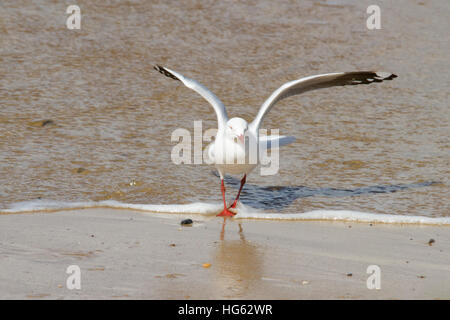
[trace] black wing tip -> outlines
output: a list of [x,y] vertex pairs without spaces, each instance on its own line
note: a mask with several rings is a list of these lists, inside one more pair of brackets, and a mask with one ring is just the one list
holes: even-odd
[[349,81],[344,84],[345,85],[356,85],[363,84],[380,83],[380,82],[392,80],[398,77],[396,74],[386,72],[364,71],[362,72],[352,72],[348,73],[350,76]]
[[392,80],[398,77],[398,75],[392,73],[382,72],[375,72],[376,76],[376,78],[382,81],[387,80]]
[[166,69],[163,67],[159,65],[155,65],[154,68],[156,70],[162,74],[172,79],[180,81],[180,79],[179,79],[174,75]]

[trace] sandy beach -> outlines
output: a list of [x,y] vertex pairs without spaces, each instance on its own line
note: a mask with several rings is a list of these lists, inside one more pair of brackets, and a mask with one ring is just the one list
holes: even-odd
[[[400,224],[300,221],[260,221],[249,219],[228,220],[222,233],[222,219],[218,218],[170,214],[164,215],[127,210],[98,208],[94,209],[69,210],[49,213],[2,214],[0,226],[1,248],[0,299],[450,299],[450,237],[447,226],[427,226]],[[71,265],[78,265],[81,271],[81,289],[68,290],[66,268]],[[369,265],[378,265],[381,271],[381,289],[368,289],[366,282],[369,276],[366,272]],[[190,217],[194,222],[191,227],[181,227],[180,221]]]

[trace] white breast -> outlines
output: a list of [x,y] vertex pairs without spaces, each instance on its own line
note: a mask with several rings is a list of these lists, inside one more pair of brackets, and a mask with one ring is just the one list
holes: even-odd
[[256,146],[256,139],[249,134],[246,147],[242,144],[238,143],[227,137],[219,138],[214,142],[209,145],[207,153],[209,162],[215,165],[216,168],[223,174],[247,174],[257,166],[258,162],[258,151],[250,146]]

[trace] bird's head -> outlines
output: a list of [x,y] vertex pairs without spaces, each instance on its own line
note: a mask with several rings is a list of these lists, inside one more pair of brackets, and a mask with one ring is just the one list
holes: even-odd
[[242,144],[244,144],[244,139],[245,135],[248,130],[248,122],[241,118],[236,117],[229,120],[228,120],[226,128],[226,135],[232,139],[236,139],[238,141]]

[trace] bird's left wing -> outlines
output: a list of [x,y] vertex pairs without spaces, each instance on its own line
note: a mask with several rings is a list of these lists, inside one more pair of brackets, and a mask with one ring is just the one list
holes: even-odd
[[278,101],[293,95],[297,95],[308,91],[336,86],[367,84],[388,80],[392,80],[398,76],[394,74],[381,72],[363,71],[358,72],[351,72],[331,73],[311,76],[288,82],[272,93],[272,94],[264,103],[261,107],[256,117],[249,127],[253,132],[257,132],[265,116]]
[[166,76],[175,80],[181,81],[185,86],[197,92],[212,105],[214,109],[217,116],[218,124],[218,129],[220,130],[224,128],[228,119],[227,113],[224,104],[209,90],[204,86],[195,80],[186,77],[176,72],[164,67],[158,65],[153,67],[162,74]]

